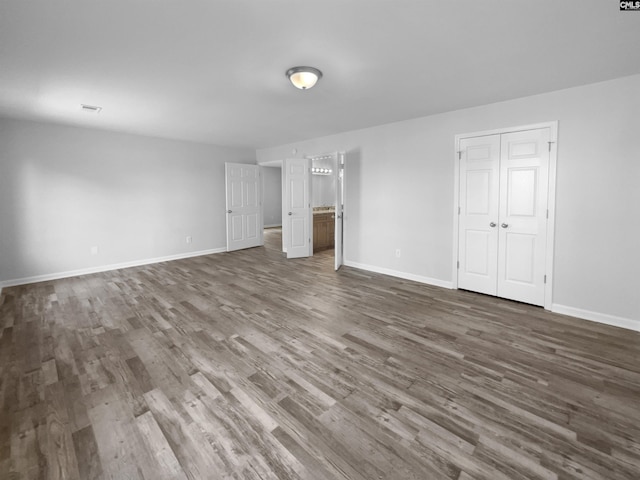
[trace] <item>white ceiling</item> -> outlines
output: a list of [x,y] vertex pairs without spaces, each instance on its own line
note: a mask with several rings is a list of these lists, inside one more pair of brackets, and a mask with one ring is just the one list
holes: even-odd
[[[529,95],[640,73],[640,12],[620,12],[615,0],[318,0],[108,0],[0,0],[0,115],[57,122],[224,145],[264,147]],[[312,65],[324,71],[324,78],[311,91],[300,91],[291,86],[283,73],[291,66]],[[80,103],[104,107],[99,115],[80,111]]]

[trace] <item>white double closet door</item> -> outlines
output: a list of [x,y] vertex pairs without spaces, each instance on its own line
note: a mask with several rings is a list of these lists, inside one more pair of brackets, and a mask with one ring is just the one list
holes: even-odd
[[542,306],[545,300],[547,230],[550,151],[550,128],[530,130],[460,139],[460,164],[458,250],[458,287],[482,293]]

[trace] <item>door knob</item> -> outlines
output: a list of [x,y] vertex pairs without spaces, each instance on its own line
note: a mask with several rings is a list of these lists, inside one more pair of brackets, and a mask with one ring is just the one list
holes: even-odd
[[227,210],[227,213],[232,213],[232,210]]
[[489,224],[491,228],[495,227],[496,225],[496,223],[494,222],[490,222],[490,224]]
[[509,225],[505,223],[502,223],[501,226],[503,228],[508,228]]
[[288,215],[291,216],[292,214],[292,212],[288,212]]

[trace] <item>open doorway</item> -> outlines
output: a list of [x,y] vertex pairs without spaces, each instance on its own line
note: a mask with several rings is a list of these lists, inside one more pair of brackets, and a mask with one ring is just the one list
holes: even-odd
[[263,210],[264,226],[265,230],[282,227],[282,176],[281,165],[262,166]]
[[264,243],[270,247],[276,249],[280,249],[282,244],[282,161],[274,162],[268,165],[261,165],[262,179],[264,229],[263,232]]
[[336,172],[338,167],[335,155],[324,155],[311,158],[311,204],[313,215],[313,234],[312,238],[313,252],[315,254],[322,251],[331,250],[335,250],[335,243],[336,192],[337,187]]
[[312,254],[333,254],[335,270],[339,269],[343,263],[343,228],[344,206],[344,152],[319,155],[309,157],[310,185],[310,199],[312,223],[311,228],[311,237],[313,250]]
[[[263,164],[265,174],[263,176],[265,235],[269,229],[282,228],[282,250],[290,258],[306,257],[314,254],[331,255],[334,259],[335,270],[339,269],[343,262],[344,165],[344,153],[337,153],[309,156],[302,159],[291,159]],[[293,177],[286,177],[287,165]],[[280,205],[280,216],[275,212]],[[279,199],[275,198],[280,193]]]

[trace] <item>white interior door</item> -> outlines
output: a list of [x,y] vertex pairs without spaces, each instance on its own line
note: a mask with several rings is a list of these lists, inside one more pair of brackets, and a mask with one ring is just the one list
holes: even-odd
[[226,224],[227,234],[227,251],[231,251],[263,245],[263,212],[260,173],[260,167],[256,165],[225,163],[227,220]]
[[311,256],[312,252],[311,240],[312,236],[312,212],[310,198],[310,159],[286,159],[283,164],[284,176],[284,188],[285,196],[283,204],[283,224],[286,223],[286,228],[282,230],[286,237],[287,258],[298,258]]
[[498,223],[500,139],[500,134],[480,137],[462,139],[460,143],[459,210],[459,260],[458,287],[491,295],[497,294]]
[[458,258],[458,287],[470,290],[541,306],[545,303],[546,261],[550,155],[549,150],[550,128],[540,128],[528,130],[460,139]]
[[343,265],[343,229],[344,207],[344,153],[338,153],[335,171],[335,231],[334,245],[335,265],[336,271]]
[[500,183],[500,216],[498,264],[498,295],[502,297],[542,306],[544,302],[544,290],[546,258],[547,212],[549,173],[549,146],[550,132],[548,128],[501,134]]

